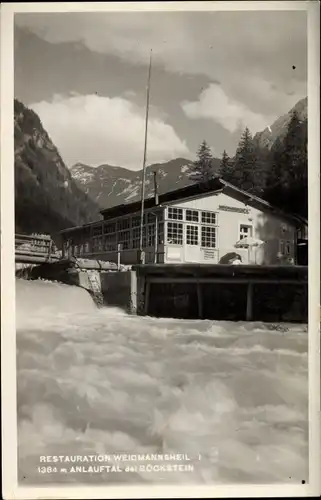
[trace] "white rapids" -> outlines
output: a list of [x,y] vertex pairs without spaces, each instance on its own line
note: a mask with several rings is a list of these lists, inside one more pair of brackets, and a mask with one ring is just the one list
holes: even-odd
[[[307,325],[267,325],[256,323],[175,320],[128,316],[120,310],[109,308],[97,310],[88,293],[81,289],[57,283],[16,280],[19,481],[27,485],[53,482],[92,483],[170,483],[226,484],[231,483],[301,483],[308,476],[308,382]],[[38,472],[39,456],[120,453],[186,453],[195,460],[193,472],[150,473],[146,474],[136,471],[120,474],[67,474],[56,477]]]

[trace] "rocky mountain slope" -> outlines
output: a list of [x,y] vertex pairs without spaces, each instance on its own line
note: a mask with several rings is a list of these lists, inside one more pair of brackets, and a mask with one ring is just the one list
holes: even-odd
[[283,139],[287,132],[287,128],[289,124],[293,111],[297,112],[299,119],[303,121],[307,119],[308,110],[307,107],[307,97],[302,99],[286,114],[277,119],[271,126],[258,133],[254,137],[254,139],[261,148],[269,148],[270,150],[277,139]]
[[15,158],[15,208],[16,232],[30,233],[34,232],[55,234],[63,228],[96,220],[100,217],[98,206],[78,187],[64,163],[57,149],[44,129],[40,120],[36,113],[26,107],[20,101],[14,100],[14,136]]
[[[77,183],[79,187],[103,208],[136,201],[140,200],[141,190],[142,170],[138,171],[132,171],[124,168],[107,165],[102,165],[96,168],[78,163],[71,168],[71,175]],[[164,163],[154,164],[147,167],[146,172],[146,197],[150,197],[154,195],[154,176],[153,171],[157,173],[158,194],[160,194],[180,188],[192,183],[188,176],[189,168],[192,162],[183,158],[178,158]],[[220,159],[214,159],[214,169],[217,170],[220,164]]]

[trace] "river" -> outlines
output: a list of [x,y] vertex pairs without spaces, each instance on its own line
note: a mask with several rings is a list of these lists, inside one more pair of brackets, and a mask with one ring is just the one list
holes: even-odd
[[[267,325],[256,323],[174,320],[130,316],[114,308],[97,309],[86,291],[75,287],[42,281],[26,281],[17,279],[16,287],[19,482],[27,485],[53,482],[74,483],[170,483],[226,484],[299,483],[308,476],[308,366],[306,325]],[[140,471],[135,464],[131,471],[89,474],[86,470],[76,473],[42,472],[39,468],[39,456],[105,455],[122,452],[128,454],[187,454],[194,470]]]

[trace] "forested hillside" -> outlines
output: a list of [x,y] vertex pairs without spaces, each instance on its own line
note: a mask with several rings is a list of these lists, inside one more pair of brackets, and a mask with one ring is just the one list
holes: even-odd
[[14,136],[15,158],[15,212],[16,232],[29,233],[35,232],[55,234],[61,229],[75,225],[97,220],[100,216],[98,207],[76,184],[64,163],[57,149],[44,129],[40,120],[36,113],[26,107],[21,102],[14,100]]
[[253,137],[249,129],[245,128],[240,140],[235,156],[231,159],[224,150],[218,174],[211,167],[211,150],[204,140],[197,153],[197,159],[191,168],[190,175],[204,180],[218,175],[227,181],[244,190],[263,198],[283,210],[308,218],[308,170],[307,147],[307,98],[298,103],[286,116],[280,118],[268,129]]

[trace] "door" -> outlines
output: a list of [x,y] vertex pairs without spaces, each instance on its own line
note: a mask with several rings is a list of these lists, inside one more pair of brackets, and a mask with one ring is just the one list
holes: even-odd
[[200,262],[200,229],[198,225],[194,224],[186,224],[185,233],[184,257],[184,261],[187,262],[196,263]]
[[[251,238],[253,235],[253,226],[249,224],[240,224],[239,229],[239,240],[241,240],[247,238]],[[246,246],[247,250],[246,251],[246,255],[244,252],[244,258],[246,259],[246,263],[249,264],[253,263],[253,248],[251,247]]]

